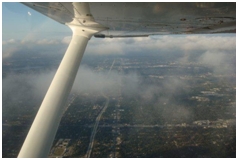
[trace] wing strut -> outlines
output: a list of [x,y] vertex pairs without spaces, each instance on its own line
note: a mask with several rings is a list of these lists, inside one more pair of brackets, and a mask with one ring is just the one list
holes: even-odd
[[49,88],[42,103],[38,112],[30,129],[22,147],[18,156],[18,158],[23,158],[30,157],[28,158],[37,157],[47,157],[52,146],[53,141],[59,125],[63,112],[65,104],[72,87],[75,78],[82,58],[89,39],[96,33],[106,29],[107,28],[101,27],[93,27],[83,26],[72,24],[66,24],[71,28],[73,32],[72,39],[64,56],[59,67]]

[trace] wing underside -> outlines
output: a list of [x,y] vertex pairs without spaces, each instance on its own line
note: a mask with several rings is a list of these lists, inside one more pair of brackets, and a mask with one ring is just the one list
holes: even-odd
[[75,22],[78,25],[91,25],[84,22],[84,19],[88,16],[92,16],[96,22],[108,28],[108,29],[97,35],[108,37],[144,36],[166,34],[187,34],[220,33],[236,33],[236,3],[232,2],[228,3],[204,3],[206,2],[198,3],[89,3],[89,7],[90,13],[86,13],[86,12],[77,8],[74,1],[73,3],[68,2],[64,3],[60,2],[53,2],[49,3],[23,3],[26,5],[55,20],[63,24]]

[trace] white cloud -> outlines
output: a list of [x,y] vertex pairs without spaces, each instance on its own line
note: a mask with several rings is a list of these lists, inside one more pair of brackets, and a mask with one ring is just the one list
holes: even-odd
[[[222,53],[231,52],[235,52],[236,48],[236,39],[235,35],[229,34],[225,35],[169,35],[133,38],[107,38],[103,39],[97,38],[91,38],[88,43],[86,50],[86,54],[97,55],[124,55],[134,53],[138,54],[159,53],[164,53],[168,54],[179,53],[186,55],[191,54],[199,54],[207,52],[217,52]],[[13,48],[17,49],[30,48],[40,53],[48,49],[52,52],[56,52],[62,54],[66,51],[68,45],[71,39],[71,36],[66,36],[61,39],[63,40],[55,39],[41,39],[33,41],[28,40],[27,38],[21,41],[13,39],[3,41],[3,57],[9,57],[9,51]]]
[[13,45],[19,43],[21,41],[14,39],[10,39],[8,40],[2,41],[2,45]]
[[54,45],[52,44],[56,45],[60,43],[58,40],[53,40],[44,39],[36,41],[36,44],[43,45]]
[[89,41],[89,45],[88,50],[90,54],[126,54],[132,52],[139,52],[144,51],[148,52],[152,51],[163,52],[163,51],[170,52],[191,52],[191,53],[199,51],[216,50],[216,51],[233,50],[235,51],[236,45],[235,36],[213,35],[181,35],[177,36],[167,35],[165,36],[160,36],[144,38],[132,38],[124,39],[126,38],[98,39],[93,39]]
[[64,37],[61,42],[67,44],[69,44],[72,38],[72,36],[66,36],[68,37]]
[[99,39],[95,40],[95,42],[92,42],[92,44],[90,40],[86,50],[88,54],[103,55],[113,55],[117,54],[118,55],[125,54],[125,49],[124,49],[126,46],[120,42],[118,40],[117,42],[119,43],[108,41],[110,40],[104,40]]
[[[57,70],[51,70],[49,71],[43,71],[39,73],[28,73],[16,74],[12,73],[3,78],[3,90],[4,100],[8,99],[9,97],[16,102],[23,100],[23,98],[26,102],[28,98],[34,96],[39,99],[43,99],[44,96]],[[101,94],[102,92],[106,94],[106,93],[110,92],[110,95],[118,94],[118,89],[121,87],[117,81],[122,80],[128,84],[132,84],[136,83],[138,86],[138,76],[134,74],[126,75],[128,74],[119,74],[112,70],[108,76],[108,71],[102,72],[93,71],[93,69],[82,65],[80,67],[73,86],[72,91],[80,93],[96,93]],[[126,89],[130,90],[131,85],[127,85]]]
[[198,62],[199,62],[205,66],[210,68],[213,69],[214,72],[219,73],[225,74],[234,73],[235,67],[234,69],[235,63],[235,52],[234,54],[230,54],[225,52],[216,52],[208,51],[204,53],[198,58]]
[[[161,36],[144,38],[114,39],[100,39],[92,38],[89,42],[88,46],[86,50],[86,54],[97,55],[102,55],[139,53],[147,55],[151,53],[157,54],[158,53],[174,54],[179,52],[183,56],[176,59],[180,62],[186,63],[190,61],[192,55],[197,55],[195,61],[213,69],[214,72],[225,73],[234,72],[234,66],[230,65],[235,63],[236,38],[235,35],[216,35],[189,35],[187,36]],[[108,77],[107,72],[98,72],[81,65],[73,87],[73,92],[92,93],[110,92],[110,95],[118,94],[118,84],[123,84],[122,89],[128,96],[138,94],[144,102],[152,100],[156,93],[160,90],[168,94],[177,92],[186,89],[186,85],[184,81],[175,78],[166,80],[165,83],[159,86],[149,84],[145,86],[140,86],[140,78],[136,73],[124,74],[119,74],[113,70]],[[49,71],[38,74],[7,75],[3,80],[3,98],[13,97],[18,103],[18,99],[31,97],[33,95],[43,98],[48,87],[54,75],[55,71]],[[21,55],[20,53],[26,52],[32,54],[47,53],[49,52],[55,54],[64,53],[71,38],[67,36],[60,40],[54,40],[44,39],[36,41],[21,41],[12,39],[7,41],[3,41],[3,59]],[[194,114],[183,106],[179,106],[173,103],[162,111],[163,119],[168,119],[172,116],[176,119],[187,120]],[[165,94],[160,100],[166,104],[170,97]],[[21,95],[24,91],[27,95]],[[28,88],[32,89],[29,93]],[[170,113],[174,110],[173,114]],[[49,54],[42,55],[45,56]]]
[[223,63],[226,58],[226,55],[224,53],[220,52],[215,52],[217,53],[208,51],[206,52],[201,56],[199,60],[200,60],[201,63],[211,66],[218,66],[222,64],[220,63]]

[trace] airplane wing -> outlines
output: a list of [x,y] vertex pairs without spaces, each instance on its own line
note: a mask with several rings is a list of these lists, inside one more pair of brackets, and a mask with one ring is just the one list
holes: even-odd
[[63,59],[48,90],[37,114],[25,140],[18,157],[47,157],[51,147],[62,116],[65,103],[71,89],[87,44],[89,39],[93,36],[101,38],[126,37],[141,37],[152,35],[177,34],[229,33],[236,33],[236,3],[148,3],[94,3],[72,2],[60,3],[62,2],[28,3],[24,4],[57,21],[68,26],[72,29],[73,35],[71,41]]
[[87,12],[76,5],[79,3],[69,3],[71,2],[63,3],[60,2],[44,3],[35,2],[37,3],[22,3],[57,21],[63,24],[73,23],[78,25],[89,26],[93,24],[87,23],[87,18],[93,18],[98,23],[108,28],[108,29],[95,36],[98,37],[123,37],[156,35],[173,34],[189,34],[232,33],[236,32],[236,2],[228,3],[213,3],[215,2],[208,3],[204,2],[196,3],[138,3],[88,3],[90,12]]

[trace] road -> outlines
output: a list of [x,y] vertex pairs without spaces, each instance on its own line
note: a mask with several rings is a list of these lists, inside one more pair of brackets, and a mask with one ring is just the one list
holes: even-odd
[[[86,153],[86,157],[89,158],[90,158],[94,143],[95,136],[97,131],[98,125],[102,115],[104,113],[108,106],[109,102],[109,97],[108,97],[103,93],[102,92],[103,97],[105,97],[107,99],[104,107],[97,117],[94,125],[92,133],[90,139],[89,145]],[[107,77],[108,77],[114,65],[115,61],[115,58],[108,72]]]
[[115,58],[108,72],[107,77],[110,73],[112,68],[113,68],[115,62]]
[[86,153],[86,157],[89,158],[90,158],[90,157],[92,150],[94,142],[94,140],[97,130],[99,122],[103,113],[104,113],[108,106],[109,102],[109,97],[106,97],[104,94],[104,96],[107,100],[104,107],[98,116],[97,115],[96,121],[94,125],[94,127],[91,135],[89,144],[88,149]]

